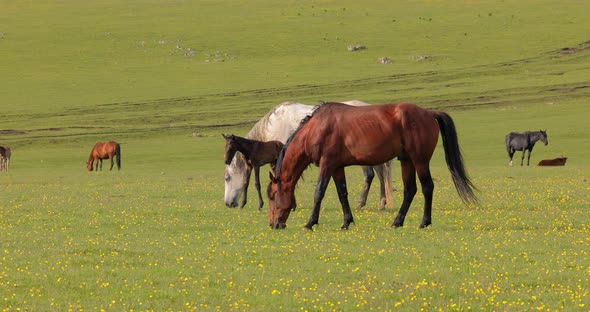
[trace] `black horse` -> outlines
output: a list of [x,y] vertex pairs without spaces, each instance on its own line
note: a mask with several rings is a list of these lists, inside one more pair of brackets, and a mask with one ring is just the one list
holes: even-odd
[[520,133],[512,132],[507,135],[505,139],[507,151],[509,155],[510,161],[509,165],[512,166],[512,160],[513,156],[516,151],[522,151],[521,167],[523,163],[526,151],[527,150],[529,151],[527,161],[527,167],[530,162],[530,156],[534,146],[536,142],[540,140],[546,145],[548,145],[548,143],[546,131],[538,131],[532,132],[526,131],[528,132]]

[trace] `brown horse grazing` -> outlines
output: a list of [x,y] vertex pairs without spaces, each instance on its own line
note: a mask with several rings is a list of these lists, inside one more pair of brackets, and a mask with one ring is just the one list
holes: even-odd
[[538,163],[538,166],[564,166],[567,160],[567,157],[560,157],[562,158],[549,159],[543,160]]
[[331,177],[334,181],[343,210],[344,222],[341,228],[346,229],[354,221],[348,201],[344,167],[352,165],[375,165],[383,163],[397,156],[401,163],[404,188],[404,198],[398,214],[392,226],[401,227],[417,189],[416,182],[416,172],[422,185],[422,191],[425,199],[423,220],[419,227],[423,228],[431,224],[431,211],[434,185],[429,168],[429,163],[438,141],[439,129],[442,135],[446,161],[456,188],[464,203],[477,202],[473,186],[464,168],[454,123],[449,115],[443,112],[430,111],[409,103],[378,105],[355,107],[338,103],[325,103],[317,108],[312,115],[303,120],[299,128],[291,135],[277,161],[276,177],[271,174],[271,182],[268,187],[267,193],[269,200],[269,223],[272,228],[285,228],[287,219],[296,202],[294,192],[296,183],[310,162],[319,167],[319,176],[315,192],[313,211],[305,229],[312,230],[313,225],[318,224],[320,205]]
[[[246,159],[248,167],[248,182],[252,168],[254,168],[255,176],[255,184],[259,197],[259,210],[261,210],[264,204],[262,197],[260,186],[259,173],[260,167],[266,164],[270,164],[273,171],[274,171],[276,161],[283,147],[283,143],[279,141],[271,141],[265,142],[247,139],[239,136],[222,134],[226,141],[225,150],[225,164],[227,165],[231,164],[234,156],[238,151],[243,154]],[[248,185],[246,185],[247,190]]]
[[10,147],[6,146],[0,146],[0,172],[4,171],[8,172],[9,170],[11,154],[11,150]]
[[91,152],[87,163],[87,167],[88,171],[93,171],[93,165],[95,160],[96,162],[95,170],[98,171],[100,162],[100,169],[102,172],[102,163],[103,159],[109,159],[111,164],[110,169],[111,171],[114,165],[113,160],[114,156],[116,156],[117,167],[119,171],[121,167],[121,155],[120,144],[111,140],[110,142],[97,142],[94,146]]

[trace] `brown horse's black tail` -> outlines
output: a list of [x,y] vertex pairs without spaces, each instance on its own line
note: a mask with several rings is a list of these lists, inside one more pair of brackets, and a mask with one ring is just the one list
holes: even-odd
[[116,157],[116,161],[118,170],[122,169],[121,168],[121,155],[120,144],[117,143],[116,146],[116,152],[115,150]]
[[459,195],[465,204],[478,202],[474,192],[477,188],[473,185],[468,176],[463,164],[463,160],[460,149],[456,129],[453,120],[449,115],[443,112],[436,112],[435,117],[439,125],[441,133],[445,155],[447,165],[451,173],[454,184]]

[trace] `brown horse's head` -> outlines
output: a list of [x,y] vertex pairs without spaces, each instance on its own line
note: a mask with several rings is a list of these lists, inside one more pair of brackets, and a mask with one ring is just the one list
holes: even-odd
[[291,211],[296,208],[296,202],[293,191],[286,190],[281,184],[278,178],[275,178],[272,173],[269,173],[271,182],[270,182],[267,190],[267,194],[269,202],[269,225],[274,229],[282,229],[286,227],[286,222]]
[[87,162],[87,167],[88,171],[93,171],[93,166],[91,162]]
[[232,134],[228,135],[222,134],[222,135],[226,141],[225,150],[225,154],[224,161],[226,165],[230,165],[232,161],[234,156],[237,151],[237,148],[235,144],[235,136]]

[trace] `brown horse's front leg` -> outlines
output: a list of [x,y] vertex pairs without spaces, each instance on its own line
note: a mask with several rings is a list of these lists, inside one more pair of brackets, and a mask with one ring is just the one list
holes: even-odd
[[349,228],[350,223],[353,223],[354,221],[348,200],[348,195],[347,190],[345,173],[343,168],[337,170],[333,175],[333,179],[335,183],[341,205],[342,205],[344,222],[341,228],[344,230]]
[[322,174],[320,169],[320,174],[314,195],[314,206],[310,218],[304,228],[308,230],[313,230],[314,225],[318,224],[319,220],[319,214],[320,210],[321,202],[325,194],[326,189],[329,182],[330,176],[328,175]]
[[260,167],[258,166],[252,166],[254,167],[255,177],[255,185],[258,193],[259,201],[259,210],[262,210],[262,208],[264,204],[261,193],[261,187],[259,177],[259,173]]

